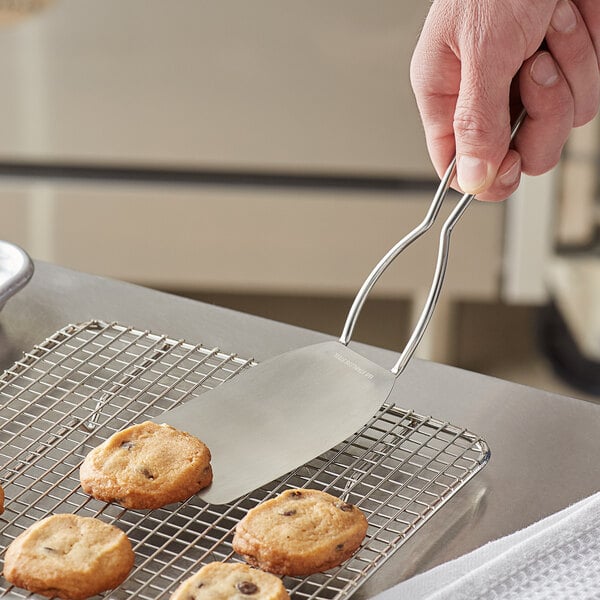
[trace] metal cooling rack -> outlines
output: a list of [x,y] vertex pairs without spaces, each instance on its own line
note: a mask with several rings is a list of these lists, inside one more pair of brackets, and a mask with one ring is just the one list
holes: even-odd
[[[392,406],[384,406],[363,429],[349,439],[290,474],[226,506],[211,506],[196,498],[153,511],[125,510],[117,505],[99,502],[84,494],[79,485],[79,465],[90,450],[118,430],[156,416],[206,389],[220,384],[254,363],[230,354],[124,326],[96,321],[63,328],[31,351],[0,377],[0,480],[6,492],[6,510],[0,519],[0,557],[11,540],[32,524],[50,514],[67,512],[99,518],[123,529],[132,541],[136,556],[135,568],[125,583],[110,593],[110,599],[166,599],[180,582],[210,561],[240,561],[230,548],[234,527],[250,508],[290,487],[308,487],[325,490],[359,506],[369,519],[369,529],[363,545],[351,559],[336,569],[304,578],[283,578],[292,599],[346,599],[446,502],[485,465],[490,455],[485,441],[463,429]],[[32,596],[1,579],[0,597],[22,598]]]

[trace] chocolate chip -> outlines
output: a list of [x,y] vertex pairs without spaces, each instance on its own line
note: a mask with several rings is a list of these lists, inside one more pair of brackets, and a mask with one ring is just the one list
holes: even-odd
[[[204,584],[201,582],[197,584],[196,583],[196,588],[198,589],[202,588]],[[196,600],[196,598],[194,595],[190,595],[186,598],[188,598],[188,600]]]
[[340,543],[336,545],[336,549],[337,551],[341,551],[344,547],[344,543]]
[[250,595],[254,594],[258,592],[258,586],[252,582],[248,581],[243,581],[236,584],[236,588],[237,588],[239,592],[245,595]]
[[293,516],[298,511],[294,510],[288,510],[281,513],[279,513],[283,516]]
[[132,449],[134,447],[134,443],[130,441],[123,441],[120,445],[120,447],[128,450]]
[[354,508],[355,507],[351,504],[347,503],[342,503],[344,504],[338,504],[337,507],[341,510],[345,512],[351,512]]
[[145,467],[141,469],[142,474],[148,479],[152,481],[153,480],[155,479],[154,475],[146,468]]
[[289,495],[292,497],[297,499],[298,498],[302,497],[303,493],[299,490],[293,490]]

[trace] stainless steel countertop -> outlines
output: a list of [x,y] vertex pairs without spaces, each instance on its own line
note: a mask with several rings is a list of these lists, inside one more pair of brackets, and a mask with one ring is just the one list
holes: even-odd
[[[600,455],[600,406],[580,400],[568,398],[450,367],[414,359],[397,382],[391,396],[395,404],[465,427],[482,436],[491,447],[492,457],[488,466],[432,518],[354,597],[368,597],[412,575],[459,556],[489,541],[513,532],[578,500],[600,490],[600,470],[596,464]],[[5,368],[34,345],[67,324],[96,319],[113,321],[234,352],[245,358],[255,357],[259,361],[287,350],[326,339],[322,334],[116,281],[76,272],[45,263],[36,263],[36,271],[30,283],[6,304],[0,315],[0,367]],[[355,348],[380,364],[391,366],[397,357],[393,352],[357,344]]]

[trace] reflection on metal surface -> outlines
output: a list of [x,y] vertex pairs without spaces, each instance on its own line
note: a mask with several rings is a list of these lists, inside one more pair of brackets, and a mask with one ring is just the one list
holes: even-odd
[[0,240],[0,310],[3,307],[7,300],[25,286],[33,275],[34,267],[29,255],[23,250],[16,245]]
[[476,527],[479,520],[486,511],[487,488],[480,478],[476,478],[447,504],[424,529],[421,535],[415,536],[399,550],[352,596],[352,600],[365,600],[372,597],[378,593],[412,577],[442,562],[439,558],[442,554],[447,556],[452,548],[456,549],[458,555],[462,554],[459,549],[464,547],[464,538],[472,527]]
[[[178,583],[208,561],[238,561],[230,546],[234,527],[250,508],[290,487],[307,487],[325,490],[361,507],[369,520],[369,529],[362,547],[350,560],[337,568],[304,578],[283,578],[293,599],[342,599],[354,593],[488,462],[489,449],[483,440],[464,429],[393,406],[386,405],[355,435],[306,465],[226,506],[212,506],[197,497],[154,511],[133,511],[92,499],[81,491],[78,478],[79,466],[87,453],[111,434],[141,420],[157,416],[205,389],[213,388],[252,364],[233,355],[115,324],[93,322],[64,328],[30,351],[0,377],[0,476],[7,498],[1,529],[6,541],[12,540],[25,528],[49,514],[67,512],[96,517],[121,527],[131,539],[136,553],[136,567],[126,582],[111,594],[111,598],[166,599]],[[448,534],[443,522],[429,526],[434,541]],[[21,589],[1,587],[10,598],[28,597]]]

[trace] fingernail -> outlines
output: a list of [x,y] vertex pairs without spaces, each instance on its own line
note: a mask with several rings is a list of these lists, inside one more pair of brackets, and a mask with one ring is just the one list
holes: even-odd
[[501,185],[507,187],[512,187],[519,180],[521,172],[521,166],[520,161],[516,161],[505,173],[499,175],[498,180]]
[[575,29],[577,22],[577,18],[569,0],[559,0],[556,6],[551,19],[551,25],[557,32],[568,33]]
[[530,74],[533,80],[539,85],[545,87],[549,87],[558,81],[559,75],[555,62],[551,55],[547,52],[543,52],[535,59],[530,69]]
[[461,155],[457,162],[457,180],[460,187],[464,193],[475,194],[483,190],[487,181],[489,168],[485,161],[478,158],[466,155]]

